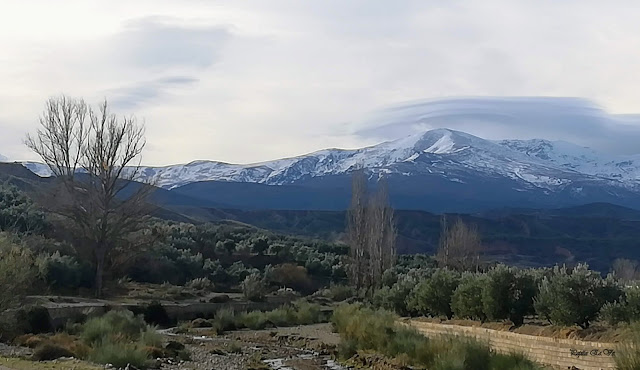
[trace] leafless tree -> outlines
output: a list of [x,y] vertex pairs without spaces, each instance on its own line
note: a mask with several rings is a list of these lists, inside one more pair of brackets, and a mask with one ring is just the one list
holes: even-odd
[[638,268],[638,261],[618,258],[619,259],[614,260],[612,265],[612,269],[616,277],[622,281],[627,282],[637,280],[640,275]]
[[352,199],[350,208],[348,212],[348,227],[347,232],[351,254],[351,264],[350,277],[352,284],[358,288],[380,287],[383,272],[393,266],[396,258],[396,231],[392,209],[389,203],[387,182],[383,179],[379,181],[376,193],[372,197],[368,191],[367,180],[363,171],[358,171],[353,174],[352,183]]
[[359,289],[367,285],[366,277],[367,263],[369,257],[367,249],[367,234],[366,211],[368,199],[367,180],[363,171],[356,171],[352,177],[352,193],[351,204],[347,214],[347,235],[350,248],[351,263],[350,266],[350,279],[353,285]]
[[463,271],[475,271],[479,268],[480,254],[482,248],[480,235],[476,227],[467,225],[460,218],[455,222],[451,228],[447,223],[445,215],[442,219],[442,232],[440,240],[440,244],[436,258],[441,266]]
[[106,99],[95,111],[82,100],[63,96],[49,99],[40,120],[40,127],[34,136],[28,135],[24,143],[38,155],[53,172],[59,184],[56,195],[50,198],[50,210],[59,214],[70,220],[77,239],[76,248],[87,249],[91,254],[96,267],[95,280],[96,296],[102,296],[105,265],[109,253],[120,246],[130,234],[140,230],[143,226],[150,209],[146,201],[153,188],[147,184],[133,183],[139,172],[139,160],[145,144],[144,126],[137,123],[135,117],[119,117],[109,111]]

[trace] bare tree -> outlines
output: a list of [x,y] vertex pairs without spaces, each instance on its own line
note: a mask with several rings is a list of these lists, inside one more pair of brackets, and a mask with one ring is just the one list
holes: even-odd
[[459,218],[450,229],[446,220],[446,216],[443,216],[442,223],[442,234],[440,240],[440,244],[436,258],[441,266],[463,271],[474,271],[478,269],[480,260],[480,253],[482,248],[480,235],[475,226],[469,226]]
[[144,126],[138,124],[134,117],[118,117],[109,111],[106,99],[95,111],[82,100],[64,96],[49,99],[40,120],[41,127],[34,136],[28,135],[24,143],[39,156],[55,175],[59,183],[58,192],[50,204],[50,210],[71,220],[78,239],[76,245],[89,250],[96,268],[95,279],[96,296],[102,296],[105,264],[109,253],[118,247],[131,234],[142,228],[149,210],[146,200],[153,187],[131,182],[138,176],[140,156],[145,145]]
[[367,229],[369,253],[370,257],[369,269],[371,284],[375,287],[380,287],[382,283],[382,275],[386,270],[394,265],[396,257],[396,245],[395,243],[397,234],[395,226],[393,211],[389,203],[388,186],[387,181],[383,178],[378,181],[378,188],[375,194],[370,198],[367,210]]
[[622,281],[627,282],[637,280],[640,274],[638,270],[638,261],[618,258],[619,259],[614,260],[612,265],[612,269],[616,277]]
[[366,211],[368,199],[367,186],[367,179],[363,171],[356,171],[352,177],[352,193],[351,204],[347,214],[347,235],[350,248],[351,265],[350,266],[350,279],[352,284],[359,289],[367,286],[366,277],[366,273],[368,261],[367,240],[366,234],[367,230],[366,215]]
[[358,288],[364,288],[379,287],[382,280],[382,273],[394,265],[396,257],[396,230],[393,215],[393,211],[389,204],[387,183],[384,179],[380,180],[377,191],[373,196],[369,195],[366,178],[364,172],[358,171],[353,174],[352,183],[352,199],[350,208],[348,212],[348,227],[347,232],[351,254],[351,265],[350,276],[352,284]]

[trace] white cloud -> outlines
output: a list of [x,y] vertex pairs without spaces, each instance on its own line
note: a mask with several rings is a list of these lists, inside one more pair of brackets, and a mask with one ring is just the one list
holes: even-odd
[[[107,96],[119,110],[144,118],[148,126],[147,163],[162,164],[199,159],[250,162],[303,153],[325,147],[351,147],[372,143],[373,137],[354,134],[353,122],[360,122],[365,113],[402,102],[450,96],[580,96],[600,103],[612,113],[635,113],[638,109],[640,78],[640,37],[636,31],[640,8],[632,1],[461,1],[296,1],[198,1],[140,0],[86,1],[4,0],[0,14],[0,80],[5,88],[0,93],[0,152],[15,159],[31,156],[20,142],[25,133],[34,129],[45,98],[62,93],[81,96],[96,102]],[[505,137],[522,134],[511,126],[492,125],[493,134]],[[557,136],[552,126],[538,136]]]

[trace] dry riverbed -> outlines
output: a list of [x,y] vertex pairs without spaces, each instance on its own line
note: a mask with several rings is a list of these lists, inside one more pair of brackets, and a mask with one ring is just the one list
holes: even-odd
[[183,343],[191,353],[192,360],[176,364],[166,362],[162,363],[162,369],[189,369],[193,370],[216,369],[242,370],[251,369],[290,369],[303,370],[342,369],[331,360],[335,347],[339,342],[339,336],[331,331],[331,324],[317,324],[311,325],[253,331],[249,330],[230,332],[223,335],[209,335],[206,329],[197,330],[189,334],[173,334],[169,331],[167,335],[173,340]]
[[[290,369],[301,370],[324,370],[329,369],[338,370],[345,369],[331,360],[340,337],[331,331],[331,324],[316,324],[284,328],[276,328],[264,330],[242,330],[216,335],[204,329],[197,329],[187,334],[176,334],[170,329],[163,332],[167,340],[182,343],[190,352],[192,360],[186,361],[163,359],[158,361],[159,369],[170,370],[210,370],[215,369],[228,370],[269,369],[286,370]],[[26,361],[15,357],[28,357],[32,350],[24,348],[1,345],[0,350],[0,370],[45,369],[59,370],[68,369],[101,369],[105,368],[72,359],[60,359],[55,361],[39,362]]]

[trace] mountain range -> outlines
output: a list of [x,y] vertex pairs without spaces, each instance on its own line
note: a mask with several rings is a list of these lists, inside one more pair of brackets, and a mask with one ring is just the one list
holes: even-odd
[[[247,209],[339,210],[347,207],[350,193],[350,175],[355,170],[364,169],[373,185],[379,177],[385,177],[389,183],[390,197],[395,207],[436,212],[478,212],[502,207],[549,208],[603,202],[640,208],[640,156],[610,156],[566,142],[539,139],[527,140],[486,140],[463,132],[447,129],[438,129],[355,150],[328,149],[296,157],[245,165],[208,161],[195,161],[191,163],[161,167],[142,167],[138,180],[150,181],[171,192],[197,198],[220,207]],[[24,166],[42,176],[50,175],[48,168],[40,163],[24,162]]]

